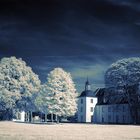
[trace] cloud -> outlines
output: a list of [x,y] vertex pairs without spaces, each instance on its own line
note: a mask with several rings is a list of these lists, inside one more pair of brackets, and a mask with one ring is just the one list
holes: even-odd
[[104,73],[104,68],[107,67],[102,65],[95,63],[97,64],[94,64],[89,66],[85,66],[81,67],[83,66],[76,68],[74,68],[70,71],[74,72],[72,74],[73,76],[79,78],[77,77],[81,78],[84,78],[89,77],[96,78],[100,76],[98,75],[103,75]]
[[47,57],[47,62],[43,62],[39,65],[36,66],[36,69],[38,69],[42,78],[42,80],[43,78],[45,83],[47,75],[51,70],[52,70],[57,67],[61,67],[62,68],[66,71],[71,73],[72,77],[76,84],[78,91],[80,91],[83,89],[85,82],[86,78],[87,80],[87,76],[88,76],[91,83],[92,85],[93,83],[93,88],[94,90],[99,87],[103,87],[104,85],[104,74],[109,65],[109,64],[100,60],[96,61],[95,61],[90,60],[95,58],[90,57],[89,59],[88,56],[84,56],[86,57],[81,59],[79,57],[73,56],[68,57],[68,58],[64,56],[56,57],[57,56]]
[[4,6],[0,5],[1,9],[0,18],[0,57],[9,56],[14,55],[18,57],[22,57],[33,69],[40,77],[43,82],[46,81],[47,74],[55,67],[61,67],[72,74],[73,77],[79,90],[84,87],[84,83],[87,76],[90,78],[95,87],[103,86],[104,78],[104,73],[110,64],[117,60],[125,57],[138,56],[140,51],[140,47],[139,46],[140,42],[139,38],[140,34],[139,23],[139,15],[138,11],[139,7],[138,1],[134,0],[96,0],[66,1],[49,0],[47,6],[41,2],[36,2],[32,1],[25,6],[25,4],[18,2],[16,6],[11,7],[10,3]]
[[109,2],[116,5],[129,7],[130,8],[136,11],[140,12],[140,4],[139,6],[140,2],[139,0],[106,0]]

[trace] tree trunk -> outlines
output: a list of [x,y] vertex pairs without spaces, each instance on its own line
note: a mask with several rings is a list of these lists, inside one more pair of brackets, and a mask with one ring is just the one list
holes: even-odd
[[57,123],[59,123],[59,116],[57,116]]
[[25,112],[25,122],[27,122],[27,112]]
[[31,112],[31,123],[32,121],[32,110]]
[[47,122],[47,113],[45,113],[45,122]]
[[41,122],[43,122],[42,115],[42,111],[41,114]]
[[56,113],[55,117],[55,121],[58,122],[58,115]]
[[28,122],[31,122],[30,110],[28,113]]
[[51,113],[51,120],[53,123],[53,113]]

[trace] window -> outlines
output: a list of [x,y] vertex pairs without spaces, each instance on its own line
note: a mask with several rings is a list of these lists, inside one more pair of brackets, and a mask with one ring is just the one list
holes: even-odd
[[91,107],[91,112],[93,112],[93,107]]
[[123,123],[125,123],[125,116],[123,114]]
[[102,123],[104,123],[104,117],[102,115]]
[[91,103],[93,103],[93,99],[91,99]]
[[83,104],[83,99],[81,99],[81,104]]
[[111,120],[111,115],[108,115],[108,122],[112,121]]
[[116,123],[119,123],[119,117],[120,116],[116,115]]
[[81,106],[80,111],[83,112],[83,107],[82,108]]
[[81,122],[83,122],[83,116],[81,114]]
[[125,112],[125,106],[123,106],[123,112]]
[[108,112],[111,112],[111,107],[108,107]]

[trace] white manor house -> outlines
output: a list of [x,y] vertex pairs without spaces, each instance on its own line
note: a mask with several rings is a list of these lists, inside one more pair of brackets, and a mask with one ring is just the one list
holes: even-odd
[[[100,88],[93,92],[91,89],[91,86],[88,80],[87,80],[85,84],[85,89],[80,95],[78,98],[78,110],[77,114],[79,123],[87,123],[108,124],[140,124],[140,84],[138,84],[131,86],[126,86],[114,88],[113,87],[109,88]],[[49,120],[51,120],[56,121],[57,119],[55,115],[49,114],[43,114],[40,112],[24,112],[24,111],[17,114],[18,118],[14,121],[29,122],[43,121],[45,122]]]
[[140,123],[140,88],[139,84],[131,86],[126,87],[108,88],[100,88],[98,89],[94,92],[91,90],[89,81],[87,80],[85,84],[85,89],[78,98],[78,122],[88,123],[113,124],[136,124]]

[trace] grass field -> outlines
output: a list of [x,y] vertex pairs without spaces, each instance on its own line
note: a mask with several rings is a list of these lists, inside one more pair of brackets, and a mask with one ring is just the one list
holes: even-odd
[[140,140],[140,126],[126,125],[103,125],[85,124],[28,124],[24,123],[8,122],[0,122],[0,140]]

